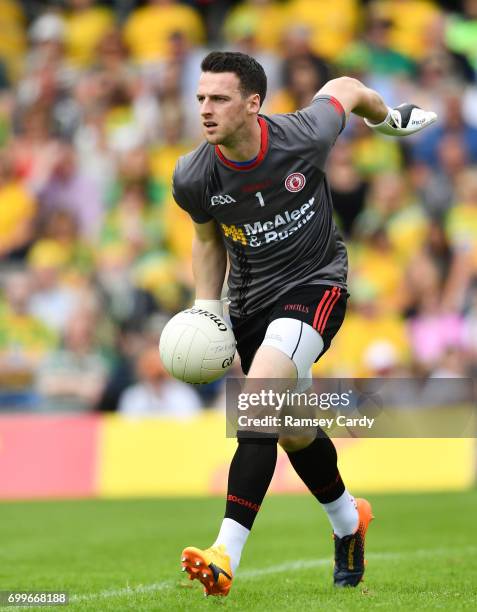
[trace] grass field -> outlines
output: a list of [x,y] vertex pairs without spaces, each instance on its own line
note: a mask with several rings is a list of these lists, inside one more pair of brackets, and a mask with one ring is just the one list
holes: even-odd
[[391,610],[477,609],[477,491],[462,493],[369,496],[376,518],[369,531],[367,553],[368,563],[365,582],[358,589],[334,590],[331,584],[332,562],[332,540],[327,520],[312,497],[290,496],[285,497],[271,496],[265,501],[242,559],[242,563],[229,598],[203,598],[201,584],[187,581],[179,570],[180,551],[184,545],[206,546],[213,541],[223,509],[222,499],[157,499],[153,500],[4,503],[0,505],[0,589],[67,590],[72,602],[64,609],[89,611],[218,610]]

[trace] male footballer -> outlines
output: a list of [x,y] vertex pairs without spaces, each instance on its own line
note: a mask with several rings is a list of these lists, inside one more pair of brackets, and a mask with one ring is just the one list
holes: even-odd
[[[223,316],[221,294],[228,260],[229,311],[243,371],[250,378],[300,379],[309,377],[312,365],[327,351],[344,318],[347,299],[347,255],[345,245],[334,223],[330,191],[324,170],[327,158],[350,113],[362,116],[369,127],[385,134],[399,136],[415,133],[436,121],[436,115],[408,103],[390,110],[379,94],[351,77],[331,79],[314,97],[309,106],[294,113],[269,116],[258,114],[266,96],[267,80],[263,68],[254,58],[235,52],[212,52],[203,59],[197,97],[205,141],[197,149],[177,161],[173,182],[174,198],[194,221],[193,266],[196,289],[196,305]],[[365,535],[372,516],[369,501],[354,498],[346,488],[337,466],[337,454],[332,441],[322,432],[314,437],[257,437],[240,430],[237,448],[230,467],[225,515],[215,542],[206,550],[188,546],[181,555],[182,568],[204,585],[206,595],[228,595],[241,554],[273,475],[277,458],[277,442],[285,450],[295,471],[325,510],[332,526],[335,545],[334,585],[355,587],[363,577]]]

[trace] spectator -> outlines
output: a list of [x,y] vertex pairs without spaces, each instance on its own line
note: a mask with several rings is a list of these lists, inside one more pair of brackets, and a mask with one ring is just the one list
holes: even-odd
[[64,57],[65,21],[59,14],[52,12],[46,12],[37,18],[32,24],[29,30],[29,35],[31,43],[31,49],[28,58],[27,69],[52,65],[62,64]]
[[0,319],[0,405],[4,408],[14,408],[23,409],[35,407],[37,401],[37,397],[34,391],[34,379],[35,373],[40,363],[56,345],[57,339],[54,332],[29,313],[29,306],[31,291],[31,278],[27,272],[12,272],[7,276],[4,286],[5,301]]
[[392,20],[384,16],[374,15],[370,13],[367,18],[366,28],[363,38],[353,41],[338,58],[338,64],[345,71],[351,70],[367,73],[371,79],[378,77],[387,80],[399,77],[412,77],[416,71],[416,65],[413,60],[392,48],[391,33],[393,26]]
[[[167,59],[160,63],[160,72],[167,68],[168,63],[178,68],[178,78],[177,80],[180,84],[179,89],[183,99],[182,112],[191,107],[191,115],[196,109],[197,102],[196,98],[197,84],[200,77],[201,71],[200,65],[203,58],[208,52],[208,48],[203,46],[192,45],[189,37],[184,32],[176,31],[169,36],[168,43]],[[188,138],[200,138],[201,134],[197,130],[196,121],[188,121],[184,126],[184,130]],[[160,90],[161,84],[161,77],[159,77],[155,83]]]
[[444,14],[437,14],[429,24],[424,33],[425,52],[423,57],[423,61],[432,57],[435,58],[436,62],[440,62],[442,66],[448,73],[451,78],[458,82],[463,82],[472,83],[475,79],[476,75],[475,70],[466,55],[455,50],[446,44],[446,31],[448,27],[448,20]]
[[158,310],[155,298],[151,293],[137,286],[134,281],[132,266],[133,259],[132,252],[123,244],[117,242],[102,249],[98,255],[97,268],[97,276],[98,288],[103,300],[105,308],[112,320],[121,327],[140,329],[142,324],[150,315]]
[[439,9],[432,0],[373,0],[370,8],[376,18],[388,19],[392,22],[391,42],[392,48],[406,56],[417,60],[421,60],[426,51],[425,40],[425,33],[432,23],[433,19],[439,14]]
[[380,340],[368,346],[364,356],[364,363],[371,373],[372,378],[379,378],[384,377],[389,378],[398,376],[403,373],[399,371],[396,350],[392,343],[385,340]]
[[30,302],[30,312],[47,326],[59,333],[63,332],[75,309],[77,304],[78,297],[76,292],[61,282],[61,273],[66,263],[67,253],[58,243],[50,240],[37,241],[28,254],[28,261],[32,274],[32,286],[33,292]]
[[[202,138],[198,131],[196,118],[197,112],[196,87],[195,86],[193,92],[184,87],[182,76],[183,64],[181,61],[171,59],[162,63],[161,70],[158,77],[154,91],[156,108],[158,112],[158,116],[156,120],[157,126],[157,132],[160,138],[164,139],[164,118],[175,112],[181,114],[183,121],[183,131],[195,138]],[[189,97],[186,98],[184,92],[188,91]],[[190,62],[193,63],[193,57]]]
[[373,228],[385,227],[390,243],[401,262],[407,262],[418,249],[424,238],[427,229],[428,221],[419,202],[415,200],[413,192],[409,190],[406,183],[399,174],[390,172],[375,176],[371,184],[366,207],[356,221],[355,228],[359,236],[367,236]]
[[448,20],[446,31],[446,42],[449,48],[454,51],[465,54],[477,74],[477,49],[475,43],[477,36],[477,0],[464,0],[463,5],[463,14],[453,13]]
[[98,6],[95,0],[68,0],[69,10],[66,16],[65,41],[67,57],[72,66],[84,68],[92,64],[96,47],[103,36],[113,28],[114,23],[112,14],[105,6]]
[[119,404],[119,412],[124,415],[133,417],[144,416],[179,418],[187,418],[199,413],[201,408],[200,399],[192,386],[170,378],[161,362],[157,348],[153,347],[145,350],[138,360],[137,365],[137,373],[139,382],[125,390],[121,396]]
[[157,61],[165,58],[168,50],[168,39],[173,32],[183,32],[190,40],[195,45],[202,43],[204,39],[204,27],[200,17],[196,10],[189,6],[180,4],[174,0],[148,0],[144,6],[134,9],[125,24],[124,29],[125,40],[130,50],[133,60],[140,64]]
[[464,305],[471,284],[477,273],[477,167],[465,169],[457,178],[458,185],[456,205],[450,210],[446,222],[446,230],[452,250],[452,261],[444,293],[443,301],[444,307],[453,311],[462,309]]
[[120,397],[127,388],[136,383],[135,368],[135,363],[145,346],[144,326],[135,327],[122,324],[118,329],[113,347],[114,351],[114,355],[111,367],[106,384],[95,408],[102,412],[114,412],[118,409]]
[[[305,24],[287,21],[285,29],[283,30],[282,37],[280,41],[281,57],[285,60],[291,60],[303,57],[308,57],[314,55],[317,57],[313,50],[312,33],[312,29]],[[330,71],[329,65],[323,60],[324,66]]]
[[280,45],[287,18],[285,6],[276,0],[244,0],[232,9],[227,16],[224,23],[224,38],[231,45],[236,45],[239,40],[243,39],[246,34],[253,37],[258,48],[265,52],[276,53],[281,50]]
[[452,135],[458,138],[462,144],[464,150],[464,154],[469,163],[477,163],[477,128],[469,124],[464,118],[462,108],[462,90],[453,88],[446,92],[443,99],[443,114],[437,126],[433,127],[424,135],[420,138],[413,141],[412,148],[412,155],[414,160],[425,164],[435,169],[440,170],[438,153],[440,144],[445,136]]
[[[469,376],[468,366],[465,353],[460,347],[450,344],[430,374],[430,378],[464,378]],[[474,397],[466,394],[461,398],[454,392],[446,398],[440,397],[434,399],[434,401],[441,405],[454,405],[459,402],[465,403],[472,406],[474,402]],[[462,389],[463,394],[466,393]]]
[[45,220],[34,247],[40,247],[45,243],[48,245],[54,245],[58,251],[62,253],[62,259],[64,262],[64,268],[63,272],[65,277],[70,283],[82,286],[82,280],[86,280],[91,275],[94,263],[93,252],[91,245],[85,242],[79,235],[78,224],[75,217],[69,211],[63,210],[55,210]]
[[14,0],[3,0],[0,4],[0,30],[3,34],[0,38],[0,58],[2,58],[2,69],[6,70],[3,75],[4,79],[10,81],[15,81],[23,67],[23,60],[26,46],[25,25],[25,17],[20,3]]
[[416,315],[409,321],[409,334],[413,357],[418,372],[429,374],[441,365],[443,359],[447,356],[449,349],[464,349],[464,338],[463,333],[464,327],[463,318],[456,313],[444,312],[440,309],[440,296],[437,291],[422,293]]
[[280,90],[270,101],[268,106],[270,113],[279,113],[294,112],[294,110],[303,108],[309,105],[313,97],[316,93],[324,84],[328,76],[328,69],[326,65],[319,57],[312,55],[306,55],[302,56],[297,56],[284,61],[283,74],[284,89]]
[[41,160],[37,167],[35,175],[31,177],[30,183],[39,200],[41,217],[44,218],[54,210],[67,210],[77,219],[81,235],[87,240],[92,241],[98,235],[103,217],[103,207],[100,190],[94,179],[80,170],[78,166],[76,154],[72,145],[67,142],[55,141],[44,151]]
[[430,218],[442,220],[452,206],[458,184],[457,182],[459,174],[468,166],[468,160],[466,156],[466,148],[461,136],[454,134],[448,134],[442,138],[438,145],[438,169],[434,169],[422,163],[416,163],[411,168],[415,187],[422,200],[423,205]]
[[328,165],[328,177],[330,184],[333,201],[334,210],[338,217],[338,223],[345,237],[349,237],[351,235],[355,220],[363,210],[365,203],[368,188],[368,184],[357,170],[353,162],[351,143],[343,139],[333,147]]
[[108,131],[106,103],[101,98],[101,78],[99,74],[94,73],[84,76],[78,82],[74,93],[75,101],[80,109],[82,119],[72,139],[76,152],[80,171],[93,179],[98,186],[102,199],[106,197],[111,184],[115,181],[117,172],[116,163],[116,153],[111,144]]
[[403,155],[401,146],[396,139],[389,139],[383,138],[368,129],[364,122],[357,120],[351,120],[346,128],[345,135],[349,135],[353,163],[357,171],[363,178],[370,179],[376,175],[386,173],[396,173],[402,170],[403,166]]
[[37,204],[21,182],[16,179],[9,156],[4,152],[0,152],[0,260],[22,260],[34,238],[34,225],[37,213]]
[[381,312],[386,312],[398,314],[402,311],[406,295],[403,269],[399,261],[399,254],[393,246],[384,226],[368,227],[361,235],[359,243],[350,250],[351,271],[349,284],[351,295],[355,288],[367,288],[374,296],[377,308]]
[[406,289],[404,293],[405,299],[403,303],[404,313],[412,317],[416,314],[420,304],[424,302],[427,294],[440,294],[448,277],[452,258],[451,248],[445,231],[440,221],[434,219],[429,222],[424,240],[421,244],[419,249],[409,261],[405,271],[405,285]]
[[44,164],[44,155],[49,153],[53,142],[52,131],[52,121],[49,109],[39,104],[17,109],[18,130],[9,144],[10,157],[14,174],[28,185],[29,181],[38,173]]
[[287,7],[287,24],[303,25],[311,29],[312,50],[317,55],[329,61],[334,61],[348,44],[352,41],[357,29],[360,17],[360,6],[358,0],[336,0],[332,2],[321,0],[318,9],[316,0],[291,0]]
[[66,326],[62,346],[47,357],[37,372],[36,385],[38,392],[42,399],[42,410],[91,411],[96,405],[106,384],[108,369],[107,363],[95,344],[96,318],[94,312],[84,306],[79,308],[73,313]]
[[169,189],[172,182],[172,178],[176,162],[179,157],[186,154],[190,150],[191,142],[187,140],[184,117],[180,108],[170,105],[163,109],[161,127],[162,139],[155,148],[151,150],[150,165],[152,176],[157,182],[158,186],[163,186],[163,190]]
[[121,30],[115,29],[108,29],[97,42],[90,66],[93,71],[103,72],[117,76],[118,80],[127,80],[136,74],[129,60],[129,52],[124,42]]
[[65,35],[65,22],[57,13],[45,13],[34,22],[30,29],[30,36],[32,43],[31,50],[27,57],[25,73],[18,86],[18,98],[20,105],[26,109],[32,106],[41,107],[47,114],[52,130],[56,136],[69,138],[75,130],[80,119],[77,106],[71,95],[71,89],[76,77],[75,72],[67,62],[64,43]]
[[447,229],[449,237],[453,246],[457,248],[470,248],[475,256],[477,256],[477,178],[477,166],[465,168],[460,174],[457,179],[456,200],[455,206],[449,212],[447,223]]
[[120,156],[119,173],[118,181],[114,184],[111,196],[111,206],[105,217],[100,240],[102,244],[122,243],[137,257],[151,251],[161,249],[164,231],[161,215],[164,192],[162,184],[155,180],[150,171],[150,161],[147,150],[141,147],[137,147],[128,151]]

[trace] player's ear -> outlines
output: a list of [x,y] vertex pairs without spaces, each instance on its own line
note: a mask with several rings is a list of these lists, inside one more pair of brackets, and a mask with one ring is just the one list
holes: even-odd
[[253,94],[248,97],[247,102],[247,108],[248,112],[252,114],[256,114],[259,112],[260,108],[260,96],[257,92],[257,94]]

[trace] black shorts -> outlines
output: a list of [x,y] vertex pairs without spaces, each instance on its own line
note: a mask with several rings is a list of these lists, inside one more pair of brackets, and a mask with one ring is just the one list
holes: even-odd
[[323,351],[316,357],[315,363],[327,351],[333,338],[343,323],[346,310],[347,299],[349,295],[345,289],[330,285],[309,285],[296,287],[280,297],[273,305],[255,314],[245,318],[231,317],[232,326],[237,343],[237,350],[241,359],[242,371],[247,374],[257,350],[263,342],[268,325],[275,319],[284,318],[293,318],[310,325],[320,333],[324,343]]

